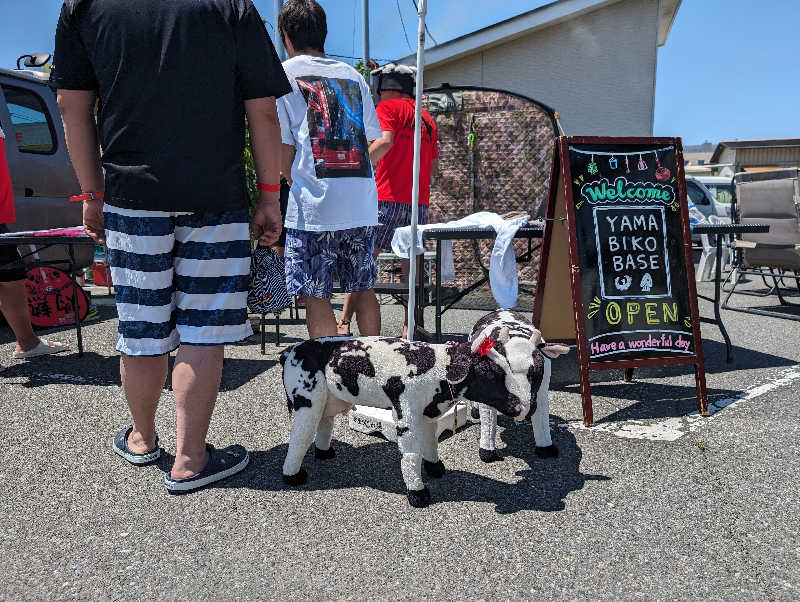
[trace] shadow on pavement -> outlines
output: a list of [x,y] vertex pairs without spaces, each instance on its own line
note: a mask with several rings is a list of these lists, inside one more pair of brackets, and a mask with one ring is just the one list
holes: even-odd
[[[77,351],[72,354],[56,354],[38,357],[29,361],[21,361],[10,364],[0,374],[3,381],[20,380],[14,384],[29,388],[57,384],[65,384],[107,386],[120,386],[119,355],[107,356],[85,351],[83,358],[78,358]],[[262,358],[256,359],[225,358],[220,392],[235,391],[277,364],[277,360]],[[171,391],[171,377],[174,364],[174,356],[169,357],[169,373],[164,388]]]
[[[494,503],[496,512],[502,514],[514,513],[523,510],[556,511],[565,509],[565,498],[570,492],[582,489],[587,480],[609,480],[611,477],[582,474],[579,469],[582,454],[573,434],[566,429],[553,428],[553,442],[559,449],[559,459],[539,459],[535,454],[533,436],[529,422],[505,428],[502,438],[508,444],[504,455],[513,455],[526,461],[530,468],[516,473],[522,480],[511,484],[486,476],[449,467],[443,478],[437,480],[424,475],[425,483],[431,490],[433,504],[450,501],[473,501]],[[400,469],[400,455],[395,443],[380,441],[356,447],[334,439],[335,458],[325,461],[315,460],[311,450],[305,457],[303,466],[309,473],[309,482],[299,487],[287,487],[282,480],[281,471],[288,444],[282,444],[266,451],[251,451],[251,463],[246,471],[219,484],[223,488],[246,488],[268,491],[319,491],[368,487],[400,496],[396,503],[406,505],[405,488]],[[503,462],[492,465],[502,471]]]
[[76,349],[74,352],[41,356],[28,361],[22,361],[8,365],[1,375],[3,380],[27,378],[27,382],[15,383],[25,387],[35,387],[56,384],[85,384],[101,386],[117,386],[121,385],[119,370],[119,361],[117,356],[106,356],[85,350],[83,358],[79,358]]

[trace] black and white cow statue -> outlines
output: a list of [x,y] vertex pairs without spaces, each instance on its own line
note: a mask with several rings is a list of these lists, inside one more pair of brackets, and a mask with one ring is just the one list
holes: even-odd
[[479,335],[470,343],[433,344],[384,337],[329,337],[302,342],[284,351],[280,356],[289,410],[295,412],[288,449],[283,468],[283,481],[289,485],[301,485],[308,479],[301,463],[313,439],[316,459],[329,459],[335,456],[331,441],[334,415],[351,409],[354,404],[392,410],[397,430],[397,439],[401,454],[401,470],[407,489],[409,503],[415,507],[426,507],[430,502],[430,494],[422,479],[422,467],[430,477],[442,477],[446,471],[438,456],[435,419],[441,416],[459,399],[478,401],[514,418],[523,419],[528,413],[530,396],[524,391],[505,357],[492,348],[494,343],[487,335]]
[[[470,336],[470,340],[484,340],[487,336],[496,341],[494,348],[508,361],[515,376],[520,382],[520,386],[526,393],[529,404],[537,455],[541,458],[558,457],[558,450],[552,443],[549,422],[549,388],[551,373],[551,359],[568,352],[568,347],[561,345],[546,345],[540,331],[520,313],[506,310],[499,310],[486,315],[476,323]],[[481,426],[479,453],[480,459],[487,463],[503,459],[496,450],[497,411],[492,407],[478,402],[477,407]]]

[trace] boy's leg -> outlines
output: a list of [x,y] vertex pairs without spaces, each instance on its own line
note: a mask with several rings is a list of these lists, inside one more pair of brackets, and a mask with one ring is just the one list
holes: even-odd
[[[340,321],[337,324],[337,334],[348,334],[350,330],[350,324],[354,315],[357,311],[356,307],[364,302],[358,302],[358,293],[346,293],[344,299]],[[370,332],[370,334],[380,335],[380,321],[377,325],[365,323],[363,318],[361,321],[356,320],[359,326],[359,332],[364,336],[370,336],[365,334],[364,327],[371,331],[377,329],[375,332]],[[377,311],[371,307],[371,300],[368,300],[364,309],[368,313]],[[377,248],[374,251],[373,256],[376,262],[381,249]],[[372,290],[372,296],[376,305],[378,305],[377,298]],[[381,308],[377,307],[378,316]]]
[[180,479],[190,477],[203,469],[207,463],[205,443],[221,380],[224,351],[224,345],[203,346],[191,345],[180,345],[173,370],[172,383],[175,398],[176,414],[176,451],[174,464],[171,471],[172,479]]
[[335,258],[338,252],[339,242],[339,232],[314,232],[286,228],[285,263],[287,290],[290,295],[305,297],[307,326],[310,339],[337,335],[336,319],[330,302],[333,284],[333,272],[336,267]]
[[123,389],[133,422],[133,429],[128,437],[127,443],[129,448],[135,453],[145,453],[155,448],[155,417],[157,408],[168,371],[168,355],[163,355],[151,357],[138,357],[122,354],[120,358],[120,372]]
[[381,324],[380,309],[373,289],[376,279],[376,269],[374,253],[375,227],[361,227],[336,232],[340,239],[339,252],[337,259],[337,270],[344,290],[351,293],[351,304],[357,320],[360,334],[364,336],[372,336],[379,335]]
[[205,442],[220,384],[225,345],[245,339],[253,332],[247,318],[246,303],[250,266],[250,250],[248,209],[221,212],[206,212],[177,216],[175,232],[175,287],[176,323],[181,342],[173,371],[172,384],[175,395],[177,436],[175,462],[170,473],[171,479],[185,479],[203,470],[207,462]]
[[133,428],[127,440],[128,447],[136,454],[152,450],[155,445],[155,414],[167,373],[169,352],[178,347],[179,339],[174,323],[172,286],[174,274],[173,263],[174,227],[169,213],[159,212],[124,210],[106,204],[104,208],[105,230],[112,278],[115,284],[115,299],[119,320],[117,350],[121,352],[120,371],[123,389],[132,416]]
[[27,351],[39,346],[40,338],[33,332],[24,279],[18,279],[10,281],[0,281],[0,309],[16,339],[16,352]]
[[331,304],[330,299],[321,299],[305,295],[306,307],[306,321],[310,339],[337,335],[337,326],[336,319]]

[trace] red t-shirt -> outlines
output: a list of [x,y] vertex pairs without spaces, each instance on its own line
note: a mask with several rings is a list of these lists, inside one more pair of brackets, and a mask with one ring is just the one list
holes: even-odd
[[0,129],[0,224],[14,223],[16,220],[15,215],[14,198],[6,156],[4,135],[2,129]]
[[[379,201],[391,201],[410,204],[412,199],[412,188],[415,100],[410,98],[381,100],[376,109],[382,130],[394,132],[394,140],[391,148],[378,164],[376,172],[376,181]],[[431,167],[433,159],[438,158],[438,135],[435,123],[429,113],[422,109],[423,124],[421,130],[420,173],[419,204],[429,205]]]

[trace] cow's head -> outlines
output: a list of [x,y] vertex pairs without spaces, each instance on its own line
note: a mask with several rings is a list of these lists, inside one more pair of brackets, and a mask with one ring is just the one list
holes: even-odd
[[448,348],[450,359],[446,378],[451,385],[458,385],[462,395],[469,400],[492,406],[502,413],[521,420],[527,415],[530,404],[530,393],[515,376],[509,361],[494,348],[495,342],[485,331],[470,343],[455,344]]

